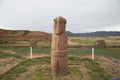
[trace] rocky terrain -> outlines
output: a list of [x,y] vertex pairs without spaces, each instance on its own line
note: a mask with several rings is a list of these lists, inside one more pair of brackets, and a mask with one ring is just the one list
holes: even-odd
[[35,31],[21,30],[8,30],[0,29],[0,40],[2,40],[6,41],[4,40],[9,41],[28,41],[32,39],[39,41],[51,41],[51,34],[49,33],[47,33],[39,31]]

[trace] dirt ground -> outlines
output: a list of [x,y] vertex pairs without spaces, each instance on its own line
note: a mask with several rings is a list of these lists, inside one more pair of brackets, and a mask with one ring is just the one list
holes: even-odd
[[[104,56],[97,56],[95,59],[105,70],[107,73],[113,76],[113,78],[120,78],[120,59],[117,59],[110,57],[109,58]],[[18,64],[21,60],[22,62],[22,60],[17,59],[13,57],[8,57],[0,59],[0,75],[4,73],[10,69],[11,68]],[[40,66],[32,66],[30,67],[29,67],[28,71],[24,73],[20,74],[20,76],[15,79],[18,80],[31,80],[30,76],[36,77],[31,74],[31,73],[35,71],[33,70],[35,70]],[[80,68],[81,73],[83,74],[83,79],[81,80],[90,80],[91,77],[90,76],[87,71],[86,67],[85,67],[81,65]],[[33,58],[42,57],[51,56],[47,54],[43,54],[41,55],[35,54],[34,56],[33,54]],[[79,77],[74,75],[73,73],[72,77],[75,78],[75,80],[79,80]],[[4,51],[7,52],[11,52],[9,53],[14,54],[14,52],[10,51]],[[71,77],[69,74],[68,76],[65,76],[69,78],[69,80],[72,80],[70,79]],[[30,57],[31,56],[26,56],[26,59],[29,59]],[[90,56],[89,56],[85,56],[83,57],[90,58]],[[81,58],[83,58],[82,55]],[[70,54],[69,56],[71,56]],[[44,65],[43,66],[44,68]]]
[[120,59],[110,58],[109,58],[102,56],[98,56],[97,59],[100,64],[106,71],[106,72],[116,78],[120,78]]
[[13,57],[9,57],[1,59],[0,60],[0,75],[4,73],[10,69],[14,66],[17,65],[20,61],[20,60]]

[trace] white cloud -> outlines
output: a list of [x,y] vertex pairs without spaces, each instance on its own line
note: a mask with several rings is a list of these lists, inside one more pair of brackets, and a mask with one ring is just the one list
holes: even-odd
[[108,27],[103,30],[105,31],[120,31],[120,25],[115,25],[113,26],[108,26]]
[[[110,30],[112,29],[106,29],[112,25],[120,25],[119,20],[120,22],[120,1],[118,0],[73,0],[75,1],[71,0],[1,0],[0,9],[0,26],[4,26],[0,28],[17,29],[24,29],[35,30],[39,30],[48,32],[52,32],[53,18],[55,18],[57,16],[62,16],[66,18],[68,23],[67,24],[67,30],[69,30],[75,32],[87,32],[101,30]],[[119,29],[115,29],[115,30],[119,30],[120,31]],[[98,28],[101,27],[102,29]]]

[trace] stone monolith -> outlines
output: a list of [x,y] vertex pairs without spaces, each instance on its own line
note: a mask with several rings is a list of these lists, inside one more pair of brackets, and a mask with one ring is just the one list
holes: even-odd
[[54,20],[54,32],[52,36],[52,40],[51,51],[51,60],[52,74],[54,76],[62,76],[66,75],[67,71],[67,52],[68,42],[67,35],[65,30],[66,26],[66,19],[65,19],[62,17],[56,17]]

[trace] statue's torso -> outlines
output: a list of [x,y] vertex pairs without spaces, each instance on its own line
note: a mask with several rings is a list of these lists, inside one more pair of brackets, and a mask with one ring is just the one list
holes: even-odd
[[52,39],[52,47],[51,45],[52,50],[66,50],[68,46],[68,42],[67,39],[68,41],[66,33],[63,33],[59,35],[53,34]]

